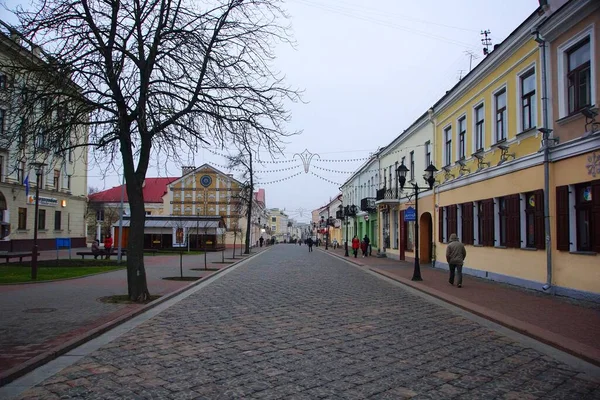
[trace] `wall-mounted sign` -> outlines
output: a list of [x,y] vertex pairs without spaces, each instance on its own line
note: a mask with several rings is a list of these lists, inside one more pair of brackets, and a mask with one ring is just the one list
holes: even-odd
[[416,213],[414,208],[410,207],[409,207],[405,210],[404,215],[404,221],[408,222],[412,222],[416,221]]
[[[56,198],[52,198],[40,196],[39,199],[39,205],[42,206],[47,206],[54,207],[58,205],[58,201]],[[28,195],[26,201],[28,205],[35,205],[35,200],[36,196],[34,195]]]

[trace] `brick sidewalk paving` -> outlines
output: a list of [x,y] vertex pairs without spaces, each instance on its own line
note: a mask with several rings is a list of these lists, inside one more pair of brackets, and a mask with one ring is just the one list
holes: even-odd
[[[66,343],[84,338],[91,333],[145,308],[143,304],[111,304],[101,303],[98,299],[105,296],[127,294],[127,279],[125,269],[76,279],[13,285],[0,285],[0,376],[0,387],[24,371],[30,369],[32,364],[61,348]],[[168,276],[179,276],[179,253],[165,255],[145,256],[145,263],[148,286],[151,294],[165,297],[193,283],[162,279]],[[232,264],[221,264],[222,252],[207,254],[208,268],[213,270],[192,270],[192,268],[204,268],[204,255],[183,255],[183,276],[204,277]],[[42,251],[39,259],[56,259],[56,251]],[[231,260],[231,249],[225,252],[226,262],[232,263],[245,258],[236,254],[236,260]],[[60,250],[59,258],[69,258],[68,251]],[[76,257],[75,252],[81,249],[72,249],[72,258]],[[253,254],[267,248],[252,250]]]
[[421,264],[421,274],[424,281],[416,282],[411,280],[413,273],[413,263],[384,258],[370,257],[361,258],[344,257],[344,249],[328,250],[328,252],[446,301],[469,311],[515,330],[600,366],[600,305],[546,294],[505,284],[464,275],[462,289],[448,284],[448,271]]

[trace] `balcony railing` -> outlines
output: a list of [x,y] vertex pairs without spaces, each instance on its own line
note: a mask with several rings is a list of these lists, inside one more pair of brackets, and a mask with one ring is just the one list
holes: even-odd
[[372,212],[376,210],[376,208],[375,204],[376,198],[372,197],[367,197],[369,198],[365,198],[361,199],[361,205],[360,207],[361,211],[370,212]]
[[398,198],[398,194],[397,189],[388,189],[384,188],[376,191],[376,201],[384,200],[389,199],[393,200]]

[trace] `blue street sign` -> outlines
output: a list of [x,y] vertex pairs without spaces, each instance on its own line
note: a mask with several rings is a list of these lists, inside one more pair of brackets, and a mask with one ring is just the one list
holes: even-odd
[[415,221],[416,221],[416,213],[414,208],[410,207],[409,207],[405,210],[404,215],[404,221],[408,222]]

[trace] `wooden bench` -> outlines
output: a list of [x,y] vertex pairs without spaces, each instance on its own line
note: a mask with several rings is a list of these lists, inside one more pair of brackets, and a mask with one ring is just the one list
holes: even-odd
[[[0,252],[0,258],[6,259],[6,263],[8,263],[11,258],[19,258],[19,262],[22,262],[24,257],[32,257],[33,253],[34,252]],[[40,255],[39,251],[38,253],[38,257]]]

